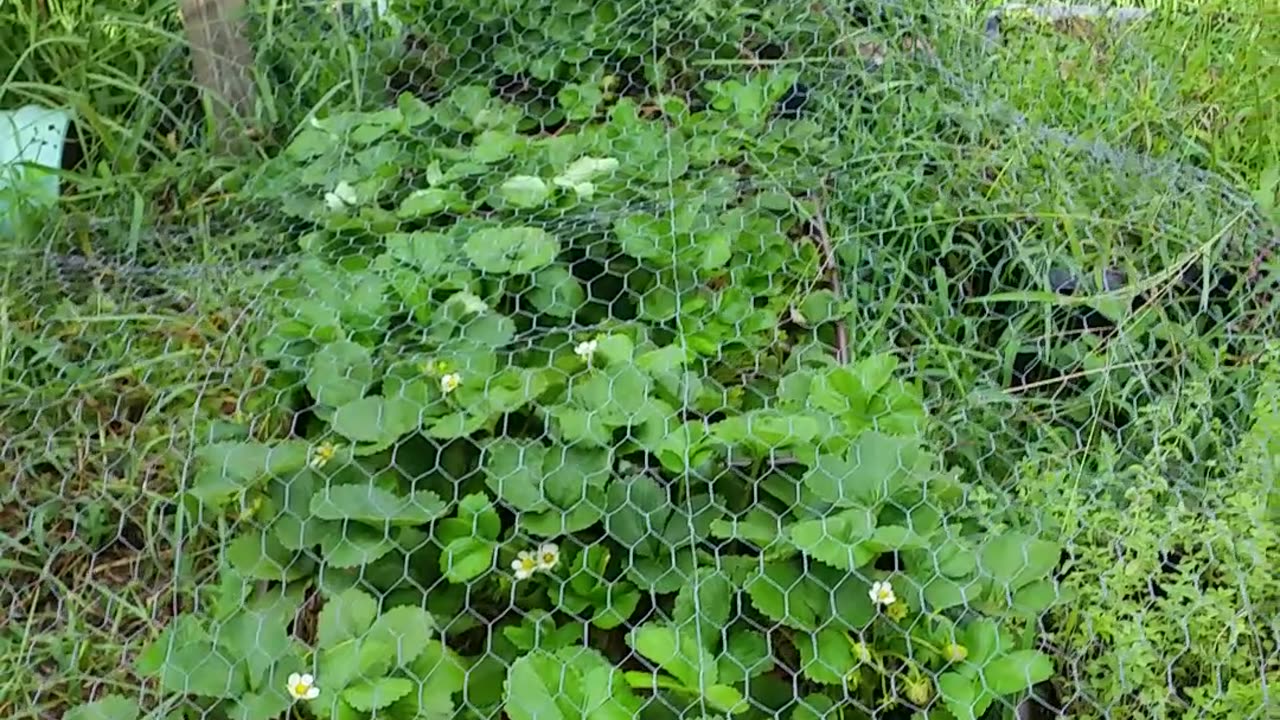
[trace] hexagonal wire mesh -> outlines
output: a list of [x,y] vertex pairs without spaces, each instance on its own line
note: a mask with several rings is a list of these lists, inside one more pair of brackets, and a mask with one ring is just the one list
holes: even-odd
[[[250,4],[258,84],[274,124],[257,159],[211,177],[201,166],[122,192],[125,205],[73,197],[32,248],[6,255],[2,430],[4,446],[4,717],[81,718],[797,718],[1266,717],[1271,684],[1280,678],[1273,443],[1278,379],[1270,364],[1274,225],[1183,139],[1184,120],[1142,116],[1139,96],[1172,100],[1183,91],[1156,37],[1091,19],[1044,28],[941,3],[396,0],[379,11],[330,2]],[[200,157],[199,125],[177,108],[153,131],[181,157]],[[177,50],[152,68],[147,94],[170,103],[186,62]]]

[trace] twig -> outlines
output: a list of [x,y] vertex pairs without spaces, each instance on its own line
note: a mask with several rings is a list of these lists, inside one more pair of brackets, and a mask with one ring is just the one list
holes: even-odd
[[[842,305],[844,300],[839,270],[824,215],[824,199],[820,197],[815,199],[815,209],[813,221],[817,244],[822,257],[823,271],[829,287],[835,298],[838,305]],[[845,319],[842,314],[836,322],[836,346],[835,351],[837,362],[842,365],[847,364],[849,357],[848,327]]]

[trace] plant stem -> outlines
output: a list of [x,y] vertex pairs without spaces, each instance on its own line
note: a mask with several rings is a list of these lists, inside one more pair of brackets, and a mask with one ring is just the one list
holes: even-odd
[[[821,256],[826,281],[835,298],[838,305],[843,305],[844,298],[839,272],[824,215],[825,195],[825,183],[824,189],[815,200],[813,223],[816,239]],[[835,322],[836,342],[835,353],[838,364],[847,364],[849,359],[849,347],[847,323],[843,315]]]

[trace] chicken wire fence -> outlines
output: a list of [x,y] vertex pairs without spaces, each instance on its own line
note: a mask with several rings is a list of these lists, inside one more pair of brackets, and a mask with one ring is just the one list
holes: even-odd
[[[30,674],[0,681],[4,717],[61,717],[74,697],[80,718],[803,718],[1266,717],[1280,669],[1272,437],[1276,375],[1271,366],[1274,224],[1167,127],[1071,129],[1086,82],[1029,86],[1018,69],[1033,40],[1053,48],[1055,62],[1136,69],[1157,98],[1175,84],[1138,35],[1098,17],[1055,26],[949,3],[900,4],[403,0],[378,9],[325,2],[249,4],[260,112],[271,121],[259,160],[202,185],[176,177],[141,211],[137,194],[54,220],[31,246],[6,252],[0,423],[4,452],[1,648]],[[185,52],[175,48],[148,78],[150,96],[181,97]],[[201,127],[195,103],[153,130],[179,148]]]

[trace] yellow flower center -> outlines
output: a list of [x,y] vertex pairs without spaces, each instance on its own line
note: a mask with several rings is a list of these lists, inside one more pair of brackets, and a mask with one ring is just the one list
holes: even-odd
[[552,564],[556,562],[556,555],[551,553],[544,553],[542,556],[542,564]]
[[308,692],[309,688],[305,683],[297,683],[293,688],[293,692],[295,695],[302,696]]
[[523,570],[531,571],[536,568],[537,562],[534,558],[528,557],[520,560],[521,566]]

